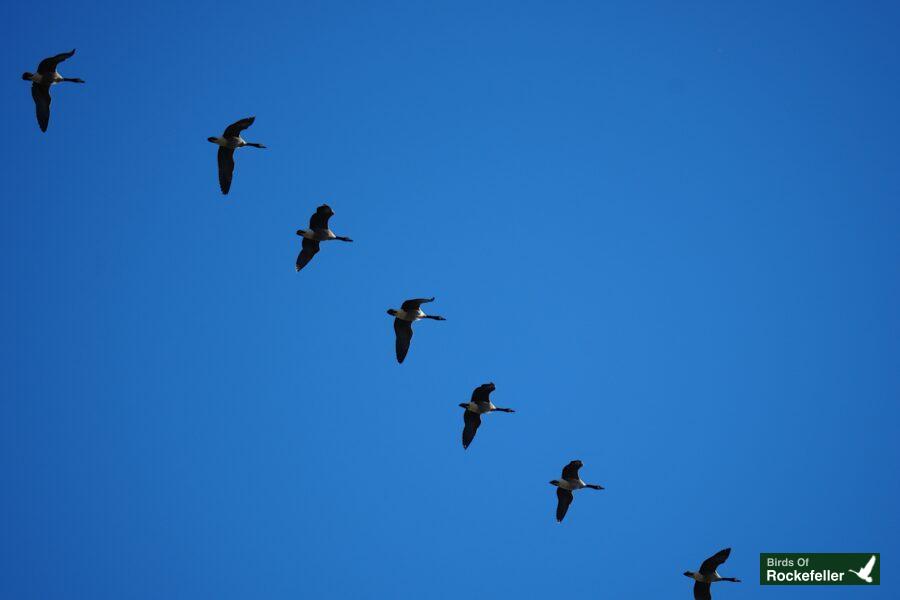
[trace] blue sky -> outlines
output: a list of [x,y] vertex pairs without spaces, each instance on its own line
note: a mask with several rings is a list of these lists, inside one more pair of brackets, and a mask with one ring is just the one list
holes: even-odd
[[[765,588],[767,599],[896,598],[898,421],[900,305],[900,151],[900,9],[890,3],[504,3],[83,3],[3,6],[2,109],[6,116],[0,245],[5,285],[0,301],[0,540],[0,597],[21,599],[372,598],[547,597],[561,592],[609,598],[691,598],[691,582],[681,575],[723,546],[734,550],[723,571],[746,582],[716,586],[717,600],[757,597],[759,552],[881,552],[886,562],[880,589]],[[56,87],[49,132],[40,134],[23,71],[72,46],[79,50],[60,70],[88,83]],[[209,137],[248,114],[258,118],[245,137],[270,149],[238,151],[231,195],[220,196]],[[425,294],[449,321],[419,323],[408,359],[396,365],[389,307]],[[299,229],[323,201],[333,206],[332,228],[356,242],[328,245],[301,274],[294,273]],[[460,447],[461,403],[486,380],[497,383],[494,401],[518,412],[488,416],[468,452]],[[579,492],[563,525],[555,524],[553,480],[574,457],[584,461],[583,476],[608,490]]]

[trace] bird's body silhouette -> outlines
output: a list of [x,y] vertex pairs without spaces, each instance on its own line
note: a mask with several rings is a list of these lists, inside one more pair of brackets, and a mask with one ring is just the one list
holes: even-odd
[[308,230],[298,229],[296,234],[302,237],[302,249],[297,258],[295,266],[297,273],[311,261],[315,254],[319,252],[320,242],[335,240],[347,242],[353,242],[351,238],[335,235],[329,228],[328,221],[335,213],[326,203],[317,208],[316,212],[311,216]]
[[511,413],[515,412],[513,409],[496,407],[490,400],[489,396],[496,388],[493,383],[486,383],[476,388],[473,392],[470,402],[458,404],[465,409],[464,414],[464,427],[462,435],[462,445],[466,450],[473,440],[478,429],[481,423],[481,415],[491,412],[502,412]]
[[583,466],[583,462],[579,460],[573,460],[563,468],[560,480],[551,480],[550,484],[557,487],[557,495],[558,501],[556,515],[557,522],[562,522],[574,497],[573,492],[585,488],[600,490],[606,489],[603,486],[585,483],[579,476],[579,469]]
[[36,73],[24,72],[22,76],[23,80],[32,81],[31,93],[35,105],[37,121],[42,132],[46,132],[49,124],[51,99],[50,92],[51,86],[62,82],[85,83],[83,79],[62,77],[57,70],[58,65],[75,54],[75,48],[69,52],[61,53],[45,59],[40,62]]
[[693,592],[695,600],[711,600],[711,583],[722,581],[735,582],[740,582],[740,579],[721,577],[717,572],[717,568],[726,561],[730,554],[732,548],[727,548],[718,552],[714,555],[706,559],[702,564],[698,572],[685,571],[684,575],[691,578],[695,581]]
[[235,122],[228,126],[221,137],[208,137],[208,141],[219,146],[217,158],[218,164],[218,173],[221,192],[224,196],[229,193],[232,181],[234,166],[234,151],[238,148],[246,147],[265,148],[261,143],[247,142],[241,137],[241,132],[246,129],[254,123],[256,117],[248,117]]
[[445,321],[445,317],[425,314],[420,308],[422,304],[433,302],[435,297],[427,298],[411,299],[404,301],[399,310],[389,309],[386,313],[394,317],[395,343],[396,356],[398,363],[403,363],[409,349],[413,333],[412,325],[415,321],[426,319]]

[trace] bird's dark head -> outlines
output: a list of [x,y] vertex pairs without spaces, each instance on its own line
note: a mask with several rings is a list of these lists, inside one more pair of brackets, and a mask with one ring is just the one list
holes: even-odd
[[33,74],[29,72],[24,72],[22,75],[22,79],[25,80],[31,80],[33,76]]
[[393,309],[388,309],[387,312],[388,315],[395,316],[397,315],[397,310]]
[[559,484],[559,480],[554,479],[549,482],[551,485],[558,486]]
[[217,138],[215,137],[208,137],[207,140],[212,143],[217,143]]

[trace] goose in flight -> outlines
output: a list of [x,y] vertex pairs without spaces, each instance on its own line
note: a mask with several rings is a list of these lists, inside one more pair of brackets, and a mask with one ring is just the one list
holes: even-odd
[[863,568],[858,571],[851,569],[847,570],[850,572],[856,574],[859,578],[868,583],[872,583],[873,581],[871,574],[876,562],[876,556],[872,555],[868,562]]
[[403,302],[400,310],[390,309],[386,313],[395,317],[394,322],[394,328],[396,336],[395,350],[398,363],[402,363],[407,355],[413,334],[412,327],[413,322],[423,319],[430,319],[440,321],[446,320],[443,316],[426,315],[420,308],[421,304],[433,302],[435,298],[430,298],[410,299]]
[[230,189],[234,167],[234,153],[235,149],[247,146],[257,148],[265,148],[263,144],[247,142],[241,137],[241,132],[254,123],[256,117],[249,117],[235,122],[228,126],[221,137],[208,137],[208,141],[218,145],[218,171],[220,187],[223,194],[227,195]]
[[711,600],[711,592],[710,587],[711,583],[720,581],[739,582],[741,580],[734,578],[722,578],[717,572],[717,568],[726,561],[730,554],[732,548],[727,548],[704,560],[698,572],[685,571],[684,575],[695,580],[693,592],[695,600]]
[[500,411],[499,412],[511,413],[515,412],[513,409],[496,407],[490,400],[489,396],[495,389],[494,383],[487,383],[477,387],[473,392],[470,402],[458,404],[465,409],[464,414],[464,427],[462,435],[462,440],[463,448],[467,449],[470,444],[473,440],[478,429],[481,423],[481,415],[490,412]]
[[326,203],[317,208],[316,212],[310,218],[308,230],[298,229],[296,234],[302,237],[302,249],[296,260],[296,271],[299,271],[308,264],[319,250],[320,242],[324,241],[337,240],[347,242],[353,242],[349,237],[336,236],[329,228],[328,221],[335,213]]
[[42,132],[46,132],[49,123],[51,99],[50,92],[50,86],[63,82],[85,83],[81,78],[64,78],[57,71],[57,65],[75,54],[75,50],[59,54],[42,60],[39,64],[36,73],[25,72],[21,75],[23,80],[32,82],[31,92],[35,104],[37,121]]
[[600,490],[606,489],[603,486],[585,483],[579,476],[579,470],[583,465],[582,461],[578,460],[573,460],[562,469],[562,480],[554,480],[550,481],[551,485],[557,486],[557,492],[558,502],[556,514],[557,522],[561,523],[566,514],[568,509],[574,498],[573,492],[585,488]]

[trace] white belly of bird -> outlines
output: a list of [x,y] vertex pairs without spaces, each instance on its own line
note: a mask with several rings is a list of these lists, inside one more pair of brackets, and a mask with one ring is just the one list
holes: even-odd
[[580,479],[576,481],[567,480],[563,479],[564,480],[560,480],[560,487],[572,491],[578,490],[584,488],[585,486],[584,482]]
[[335,234],[330,230],[304,230],[301,236],[306,239],[317,241],[326,241],[335,239]]
[[220,137],[215,139],[215,143],[220,146],[230,149],[235,149],[241,147],[246,143],[239,137],[235,138]]
[[424,318],[425,314],[420,308],[417,312],[407,312],[402,309],[398,309],[395,315],[396,318],[406,321],[413,322]]

